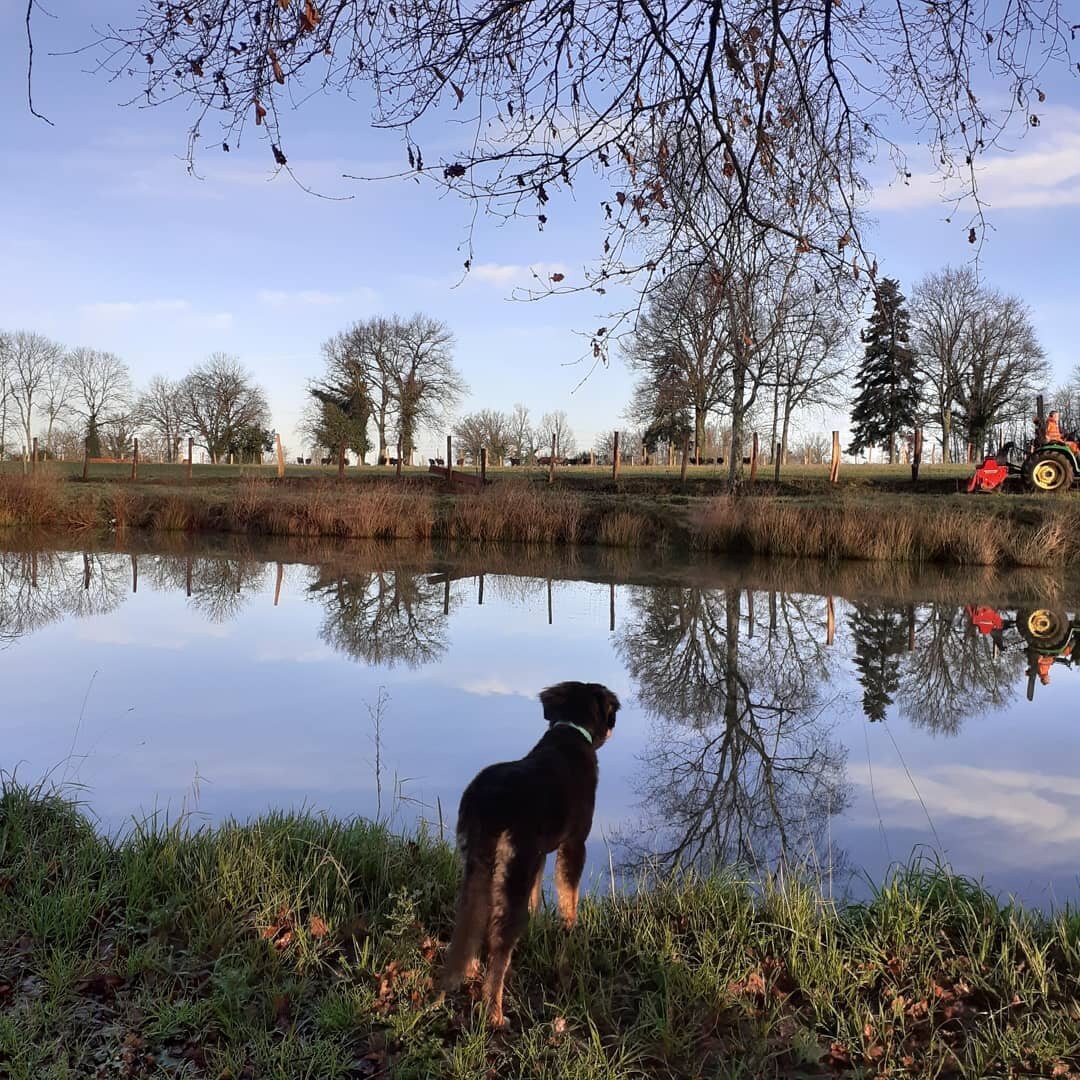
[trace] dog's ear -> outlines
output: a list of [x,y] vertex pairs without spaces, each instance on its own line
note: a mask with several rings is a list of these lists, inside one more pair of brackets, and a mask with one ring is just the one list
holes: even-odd
[[574,720],[570,714],[573,708],[574,687],[581,684],[563,682],[544,689],[539,695],[544,717],[550,724],[562,720]]
[[605,732],[610,731],[615,725],[617,713],[621,706],[618,697],[606,687],[600,684],[592,684],[598,717]]

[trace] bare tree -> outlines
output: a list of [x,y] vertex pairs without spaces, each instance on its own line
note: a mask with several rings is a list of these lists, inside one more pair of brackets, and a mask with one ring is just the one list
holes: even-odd
[[219,351],[210,355],[204,363],[194,368],[181,384],[185,421],[198,435],[200,442],[214,463],[218,462],[241,437],[243,429],[269,426],[269,409],[262,388],[255,384],[251,375],[234,356]]
[[393,354],[394,394],[398,432],[403,457],[411,462],[417,436],[423,426],[444,423],[468,388],[453,361],[454,336],[443,322],[418,312],[405,322],[396,321],[396,340]]
[[475,463],[479,462],[482,448],[487,448],[491,464],[502,465],[513,446],[514,433],[512,417],[497,410],[484,409],[466,415],[459,420],[455,427],[456,439],[468,459]]
[[11,352],[9,336],[0,330],[0,463],[2,463],[7,451],[7,431],[8,411],[11,398]]
[[[103,68],[138,80],[140,103],[184,101],[194,108],[190,146],[232,145],[252,120],[263,132],[276,166],[288,168],[285,124],[295,101],[324,102],[317,88],[372,102],[373,122],[400,132],[405,143],[401,173],[430,179],[504,215],[525,215],[541,227],[574,192],[576,179],[596,171],[611,195],[601,203],[604,247],[585,286],[598,289],[618,275],[650,277],[660,265],[673,272],[709,260],[726,245],[728,231],[749,228],[784,252],[802,251],[837,271],[863,261],[855,211],[863,191],[862,162],[890,154],[901,176],[908,168],[901,144],[924,141],[950,194],[973,197],[969,238],[977,242],[982,225],[976,187],[979,161],[1011,127],[1039,123],[1040,85],[1048,67],[1073,70],[1072,19],[1062,0],[976,5],[950,0],[931,4],[729,0],[722,4],[459,5],[435,2],[416,17],[350,0],[332,6],[244,0],[194,0],[186,4],[142,4],[131,28],[109,28],[102,37]],[[700,193],[720,211],[702,251],[691,206],[682,202],[659,233],[648,222],[669,203],[671,169],[693,161]],[[420,143],[420,131],[443,131],[451,109],[461,131],[459,149],[432,163]],[[813,194],[823,231],[808,233],[782,208]],[[201,127],[210,113],[221,119],[224,137],[207,139]]]
[[33,436],[32,431],[34,410],[45,394],[54,370],[63,360],[63,347],[40,334],[19,330],[6,338],[9,374],[9,397],[14,403],[20,422],[24,439],[24,454],[29,453]]
[[68,355],[74,386],[72,410],[84,421],[89,436],[106,427],[120,417],[131,413],[132,387],[129,370],[125,362],[113,353],[81,347],[71,351]]
[[969,330],[971,320],[979,309],[982,291],[975,270],[969,267],[956,268],[947,266],[942,270],[926,276],[916,284],[912,297],[912,338],[917,369],[922,376],[925,392],[932,400],[932,419],[941,431],[943,461],[950,462],[952,454],[952,422],[959,392],[956,381],[966,364],[965,353],[971,344]]
[[184,426],[184,399],[181,383],[162,376],[154,376],[138,399],[137,412],[142,424],[146,425],[159,439],[165,460],[171,464],[181,459],[179,448]]
[[969,319],[970,348],[966,350],[965,363],[955,375],[956,400],[958,415],[969,443],[978,451],[985,449],[992,427],[998,423],[1025,419],[1031,415],[1034,395],[1045,386],[1048,366],[1027,305],[1017,297],[986,289],[979,308]]
[[576,449],[576,440],[565,411],[561,410],[556,410],[545,414],[541,419],[537,432],[537,437],[542,443],[540,449],[550,453],[550,436],[555,435],[555,456],[561,458],[573,455]]
[[536,438],[530,415],[529,409],[524,403],[516,403],[510,418],[511,432],[511,449],[513,457],[521,464],[525,464],[529,459],[535,457],[536,447]]
[[75,385],[66,355],[52,366],[47,375],[41,397],[41,411],[47,419],[45,442],[45,449],[51,454],[55,454],[53,443],[54,428],[58,420],[68,413]]
[[810,409],[839,405],[842,382],[850,364],[848,348],[852,340],[851,317],[846,313],[845,302],[847,290],[841,290],[839,298],[835,291],[802,288],[801,294],[793,296],[779,328],[776,355],[771,437],[771,449],[779,441],[786,460],[792,421],[795,415]]
[[639,412],[654,413],[652,397],[659,386],[677,386],[684,405],[693,411],[693,437],[698,456],[705,442],[705,425],[727,396],[731,361],[728,339],[727,313],[717,289],[708,287],[705,276],[690,269],[668,278],[653,291],[646,309],[624,347],[624,355],[629,367],[643,377],[639,387]]

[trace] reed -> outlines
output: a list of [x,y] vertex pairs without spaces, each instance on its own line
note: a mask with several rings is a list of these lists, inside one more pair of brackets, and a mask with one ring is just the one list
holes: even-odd
[[483,490],[448,495],[416,477],[401,483],[380,479],[344,484],[325,479],[281,483],[253,473],[219,486],[166,487],[155,483],[73,483],[44,471],[36,477],[0,476],[0,526],[76,530],[146,528],[163,531],[244,533],[294,537],[563,545],[584,544],[639,549],[678,545],[697,551],[839,561],[938,563],[966,566],[1060,567],[1080,562],[1080,499],[982,498],[936,495],[897,495],[840,490],[827,498],[768,495],[721,496],[709,499],[548,489],[521,479],[498,480]]

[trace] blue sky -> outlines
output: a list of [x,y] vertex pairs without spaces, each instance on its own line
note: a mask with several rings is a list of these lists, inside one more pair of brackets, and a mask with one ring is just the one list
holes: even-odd
[[[180,108],[145,110],[120,104],[135,87],[92,76],[87,54],[50,56],[91,40],[90,22],[135,8],[118,0],[68,6],[61,19],[37,18],[35,101],[55,126],[33,119],[25,105],[25,8],[13,0],[0,0],[1,200],[5,221],[0,253],[0,328],[36,329],[66,342],[113,350],[126,358],[140,384],[157,372],[177,376],[213,349],[238,354],[266,386],[276,425],[291,446],[306,379],[318,371],[320,342],[355,319],[379,312],[423,310],[445,320],[456,333],[458,362],[472,390],[462,409],[528,403],[534,414],[565,408],[582,445],[619,422],[633,382],[618,359],[585,380],[583,333],[606,321],[596,296],[555,297],[528,304],[509,299],[515,287],[529,284],[529,266],[563,270],[572,281],[602,242],[595,199],[556,207],[543,233],[530,222],[477,221],[471,276],[457,288],[473,207],[410,181],[364,184],[341,177],[400,166],[397,139],[370,132],[362,105],[323,97],[307,104],[292,124],[290,159],[302,181],[342,201],[314,198],[283,174],[274,176],[268,148],[252,136],[234,153],[204,152],[198,180],[188,175],[185,158],[186,117]],[[1027,299],[1059,380],[1080,361],[1075,341],[1075,269],[1080,236],[1080,105],[1075,78],[1047,84],[1049,98],[1040,127],[990,162],[982,181],[993,227],[980,267],[988,282]],[[926,155],[915,151],[911,186],[882,190],[871,207],[878,223],[871,237],[883,273],[899,278],[905,290],[924,272],[970,258],[965,221],[948,224],[936,191],[920,173]],[[842,417],[806,417],[808,430],[845,426]]]

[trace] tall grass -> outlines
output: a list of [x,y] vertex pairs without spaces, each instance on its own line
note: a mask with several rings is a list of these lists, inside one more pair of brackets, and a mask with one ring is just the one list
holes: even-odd
[[974,884],[932,867],[910,866],[883,884],[869,903],[845,907],[827,901],[815,883],[794,878],[751,883],[733,871],[640,883],[637,889],[584,900],[577,928],[568,934],[548,909],[533,921],[514,959],[508,986],[510,1032],[490,1034],[467,993],[440,1004],[431,988],[452,920],[458,866],[451,850],[424,834],[401,838],[370,822],[284,813],[200,830],[154,818],[113,839],[100,836],[77,807],[54,794],[6,783],[0,797],[0,1074],[13,1079],[60,1075],[321,1077],[388,1076],[542,1076],[555,1078],[826,1075],[836,1071],[868,1076],[1066,1076],[1080,1066],[1080,915],[1066,910],[1048,917],[996,901]]
[[217,487],[169,487],[120,481],[82,485],[42,473],[35,477],[0,476],[0,527],[136,529],[191,532],[210,531],[318,538],[524,543],[536,546],[593,543],[611,547],[646,548],[677,542],[696,550],[819,559],[1057,568],[1080,560],[1080,500],[988,498],[836,492],[826,499],[760,495],[716,498],[690,503],[685,496],[590,494],[541,486],[519,479],[500,480],[482,490],[449,495],[416,477],[401,483],[379,479],[342,484],[326,479],[279,483],[254,473]]
[[1002,564],[1033,567],[1055,567],[1080,559],[1080,505],[1044,500],[1029,519],[1000,512],[988,513],[973,501],[949,499],[839,498],[826,504],[767,497],[750,499],[726,497],[710,501],[694,527],[694,543],[699,549],[831,560],[934,562],[983,566]]

